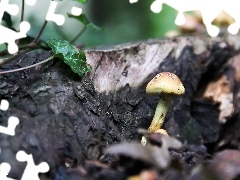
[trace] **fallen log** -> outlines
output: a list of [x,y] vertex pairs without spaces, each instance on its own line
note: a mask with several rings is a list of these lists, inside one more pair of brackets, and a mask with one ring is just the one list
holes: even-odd
[[[11,103],[8,111],[0,113],[0,124],[7,127],[8,117],[15,116],[19,118],[20,122],[16,129],[16,135],[11,137],[0,133],[0,162],[8,162],[11,166],[10,177],[19,178],[25,167],[15,159],[15,154],[20,150],[33,154],[35,165],[45,160],[49,165],[53,173],[59,165],[64,165],[70,158],[72,163],[76,161],[81,163],[85,160],[97,160],[104,154],[103,150],[110,144],[133,140],[140,140],[141,136],[137,132],[138,128],[148,128],[154,113],[159,97],[149,96],[145,93],[146,84],[159,72],[168,71],[177,74],[185,86],[186,92],[183,96],[174,98],[166,118],[164,125],[169,135],[189,144],[213,145],[217,149],[229,143],[235,145],[239,144],[230,139],[227,132],[234,129],[232,125],[239,126],[238,116],[240,111],[239,96],[239,60],[240,36],[228,36],[216,38],[196,37],[181,37],[164,40],[159,39],[127,44],[104,48],[86,49],[87,62],[92,66],[92,71],[81,78],[74,74],[67,65],[57,59],[51,62],[26,70],[14,73],[0,75],[0,99],[6,99]],[[2,70],[16,69],[39,62],[49,57],[52,52],[46,51],[24,54],[12,62],[3,66]],[[231,131],[233,135],[230,137],[239,138],[238,134]],[[227,112],[230,106],[233,109]],[[220,82],[214,86],[214,82]],[[224,98],[226,94],[229,99]]]

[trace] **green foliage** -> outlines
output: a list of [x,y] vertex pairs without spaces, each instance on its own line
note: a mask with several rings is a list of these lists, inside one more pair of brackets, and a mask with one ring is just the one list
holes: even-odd
[[64,40],[60,40],[52,38],[46,41],[49,47],[51,47],[54,53],[54,57],[58,57],[71,67],[72,71],[76,73],[80,76],[82,76],[86,73],[91,71],[91,66],[86,63],[86,57],[83,51],[78,49],[78,48],[68,42],[69,41]]
[[88,1],[86,0],[73,0],[81,3],[86,3]]
[[89,21],[85,15],[86,14],[82,14],[78,16],[74,16],[74,15],[68,13],[68,17],[76,19],[85,25],[85,26],[95,30],[106,31],[102,28],[101,28],[94,24],[90,22]]
[[[86,0],[72,0],[75,1],[82,3],[86,3],[88,1]],[[63,0],[59,0],[57,1],[61,1]]]
[[7,26],[7,27],[12,28],[12,22],[10,14],[6,12],[4,12],[2,20],[5,21],[5,22]]
[[176,31],[178,31],[178,27],[176,26],[174,22],[177,15],[177,11],[174,9],[170,7],[165,4],[163,4],[162,11],[159,13],[153,13],[149,14],[149,18],[151,19],[151,26],[150,31],[148,31],[150,37],[164,37],[167,32],[171,30]]

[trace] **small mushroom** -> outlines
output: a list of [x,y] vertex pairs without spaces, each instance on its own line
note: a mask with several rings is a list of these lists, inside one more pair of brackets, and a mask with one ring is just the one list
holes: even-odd
[[155,132],[160,129],[163,123],[172,99],[173,94],[174,95],[180,95],[184,94],[185,90],[185,89],[182,83],[178,77],[174,74],[170,72],[164,72],[157,74],[148,84],[146,88],[146,93],[150,95],[160,95],[160,99],[157,105],[154,117],[149,128],[147,129],[151,132]]

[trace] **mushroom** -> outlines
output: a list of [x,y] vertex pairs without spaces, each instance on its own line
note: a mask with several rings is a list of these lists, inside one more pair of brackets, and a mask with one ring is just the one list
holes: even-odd
[[[163,129],[159,129],[153,133],[159,133],[164,135],[168,135],[167,131]],[[145,146],[147,145],[147,138],[144,136],[142,136],[141,143],[144,147]]]
[[164,72],[157,74],[148,84],[146,88],[146,93],[150,95],[160,95],[160,99],[157,105],[154,117],[149,128],[147,129],[151,132],[155,132],[160,129],[163,123],[172,99],[173,94],[174,95],[180,95],[184,94],[185,90],[185,89],[182,83],[178,77],[174,74],[170,72]]

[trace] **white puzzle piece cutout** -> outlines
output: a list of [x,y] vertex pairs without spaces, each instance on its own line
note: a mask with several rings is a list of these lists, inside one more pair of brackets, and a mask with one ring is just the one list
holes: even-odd
[[134,3],[138,2],[138,0],[129,0],[129,1],[131,4]]
[[21,162],[25,162],[26,160],[27,164],[26,167],[22,176],[21,180],[39,180],[39,178],[38,174],[41,173],[45,173],[49,171],[49,166],[46,162],[42,162],[38,165],[35,165],[33,159],[32,155],[31,154],[29,155],[23,151],[18,151],[18,153],[16,155],[16,159]]
[[18,39],[19,39],[23,38],[27,36],[26,34],[29,30],[30,28],[30,24],[28,22],[24,21],[20,23],[20,32],[15,32],[17,31],[12,30],[1,25],[0,26],[0,44],[7,43],[8,43],[8,52],[11,54],[13,54],[17,52],[18,51],[18,47],[16,43],[14,42]]
[[25,3],[29,6],[34,6],[36,4],[36,0],[25,0]]
[[0,180],[16,180],[8,177],[7,178],[9,171],[10,173],[11,165],[10,167],[9,163],[4,162],[0,164]]
[[[10,118],[9,116],[8,123],[8,127],[6,127],[0,126],[0,133],[2,133],[13,136],[15,135],[15,129],[16,127],[19,123],[19,119],[17,117],[13,116],[11,116]],[[6,111],[9,107],[9,102],[6,100],[1,100],[0,109],[1,110]]]
[[0,106],[0,110],[5,111],[9,108],[9,102],[8,101],[3,99],[4,100],[1,100]]
[[[235,21],[236,22],[228,26],[228,32],[234,35],[235,33],[236,35],[240,28],[240,12],[238,7],[240,7],[240,1],[238,0],[218,0],[217,3],[215,1],[201,0],[155,0],[151,5],[150,10],[155,13],[159,13],[162,9],[162,4],[165,4],[173,8],[178,11],[177,18],[176,16],[175,22],[177,25],[181,25],[185,23],[185,18],[183,13],[188,11],[192,11],[199,10],[201,13],[203,21],[209,35],[213,37],[217,36],[219,34],[220,30],[218,27],[212,24],[213,20],[223,11],[225,12],[232,17]],[[135,0],[130,0],[130,3],[134,1]]]
[[71,14],[75,16],[78,16],[82,14],[82,9],[78,7],[74,7],[74,5],[71,9]]
[[[27,154],[23,151],[18,151],[18,153],[16,155],[16,159],[21,162],[27,162],[27,165],[21,178],[21,180],[30,180],[28,179],[35,180],[39,180],[39,178],[38,174],[40,173],[44,173],[49,171],[49,166],[46,162],[42,162],[38,165],[35,165],[31,154],[29,155]],[[19,120],[17,117],[11,116],[8,120],[8,127],[6,127],[0,126],[0,133],[2,133],[13,136],[15,135],[15,129],[18,124],[19,124]],[[10,172],[11,167],[9,163],[4,162],[0,164],[0,180],[16,180],[8,177],[7,177],[9,172]],[[0,105],[0,109],[3,110],[7,110],[9,106],[9,104],[7,100],[2,100]],[[1,150],[0,148],[0,152],[1,154]]]
[[[21,31],[17,32],[1,25],[0,26],[0,44],[7,43],[8,45],[8,52],[11,54],[13,54],[17,52],[18,51],[18,47],[16,43],[14,42],[18,39],[19,39],[23,38],[27,36],[26,34],[29,30],[30,29],[30,25],[28,22],[24,21],[20,23],[20,30]],[[0,23],[2,20],[4,12],[8,12],[9,14],[14,15],[18,14],[19,10],[18,6],[14,4],[9,4],[9,0],[1,0],[0,3]]]
[[12,15],[17,15],[19,11],[19,7],[15,4],[9,4],[9,0],[1,0],[0,3],[0,22],[1,22],[4,12],[7,12]]
[[65,21],[65,17],[63,15],[59,14],[55,14],[55,10],[57,6],[58,2],[52,1],[51,2],[46,16],[46,20],[48,21],[52,21],[54,22],[59,26],[63,25]]
[[16,135],[15,134],[15,129],[16,127],[19,123],[19,119],[17,117],[13,116],[11,116],[10,118],[9,116],[8,123],[8,127],[6,127],[0,126],[0,133],[2,133],[12,136]]

